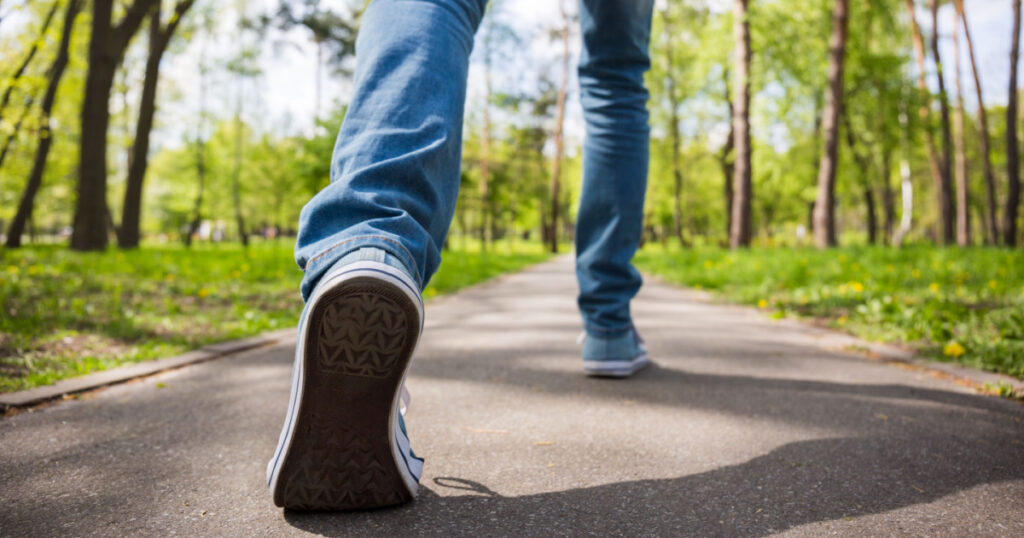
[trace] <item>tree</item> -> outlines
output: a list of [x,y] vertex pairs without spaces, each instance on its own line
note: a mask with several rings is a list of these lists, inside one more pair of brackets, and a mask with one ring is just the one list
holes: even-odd
[[1006,124],[1008,188],[1006,203],[1003,215],[1003,243],[1008,246],[1015,246],[1017,241],[1017,220],[1020,201],[1019,150],[1017,135],[1017,124],[1018,120],[1017,111],[1018,104],[1017,87],[1017,70],[1019,55],[1019,46],[1021,30],[1021,0],[1013,0],[1013,14],[1014,18],[1010,57],[1010,69],[1008,102],[1006,116]]
[[955,178],[957,203],[956,208],[956,227],[957,245],[962,246],[968,246],[971,242],[971,238],[968,183],[964,136],[964,106],[961,77],[959,33],[955,23],[953,30],[954,56],[954,75],[956,94],[956,103],[954,111]]
[[69,0],[65,9],[63,28],[57,54],[48,72],[48,84],[41,106],[42,121],[39,131],[39,140],[32,168],[18,206],[17,212],[8,229],[6,239],[6,247],[13,248],[21,246],[21,238],[31,217],[35,198],[42,183],[42,178],[52,141],[51,130],[51,114],[59,85],[69,60],[68,52],[75,20],[85,0]]
[[492,84],[493,50],[494,46],[493,15],[488,17],[485,24],[483,44],[484,86],[484,96],[482,112],[483,123],[482,128],[479,161],[480,178],[479,183],[480,208],[479,235],[482,250],[486,251],[489,242],[488,225],[492,212],[490,194],[491,157],[492,135],[491,112],[491,102],[493,98]]
[[[244,247],[248,247],[249,241],[249,235],[242,209],[241,192],[241,180],[245,126],[242,118],[244,102],[243,95],[245,78],[257,76],[260,72],[256,60],[259,54],[259,50],[244,42],[244,31],[240,38],[242,42],[240,52],[228,65],[228,71],[235,75],[236,81],[236,90],[234,122],[233,132],[234,142],[232,180],[232,201],[239,238]],[[241,28],[245,30],[260,30],[245,22],[247,5],[245,0],[240,0],[237,4]],[[319,118],[319,109],[316,114]]]
[[[940,210],[940,227],[944,227],[945,222],[951,222],[949,188],[946,182],[947,177],[943,171],[945,167],[942,163],[937,152],[933,135],[929,125],[930,115],[930,97],[925,78],[925,56],[923,38],[916,19],[913,0],[905,0],[905,3],[912,29],[912,40],[918,72],[918,88],[926,97],[919,110],[919,114],[922,119],[930,170],[935,188],[937,204]],[[945,237],[944,233],[939,233],[940,238]]]
[[940,124],[942,140],[942,150],[939,163],[941,182],[939,186],[940,230],[939,239],[941,244],[951,244],[954,240],[954,206],[952,189],[951,158],[952,148],[948,97],[945,87],[944,73],[938,43],[938,0],[929,0],[932,23],[932,33],[930,41],[936,72],[940,110]]
[[[822,154],[818,178],[818,193],[815,204],[814,215],[814,240],[819,249],[837,245],[834,210],[834,196],[839,140],[839,122],[843,104],[843,74],[848,23],[848,0],[835,0],[833,12],[833,28],[829,46],[829,62],[822,124],[825,140],[825,148]],[[873,198],[869,208],[873,213]]]
[[734,197],[733,184],[734,167],[733,152],[735,141],[734,132],[735,124],[732,120],[733,116],[733,104],[729,84],[729,75],[728,70],[724,69],[722,74],[724,87],[724,100],[727,107],[727,116],[729,120],[729,130],[725,142],[716,155],[717,160],[723,176],[723,192],[725,203],[726,224],[725,229],[726,236],[730,236],[732,224],[732,206]]
[[186,12],[192,7],[194,0],[179,0],[176,4],[171,18],[165,26],[161,23],[161,2],[157,0],[150,12],[149,47],[135,136],[131,151],[131,157],[126,182],[121,225],[118,231],[118,244],[120,248],[134,248],[138,246],[140,238],[140,226],[143,185],[148,162],[149,142],[156,109],[156,102],[160,63],[170,41]]
[[749,71],[751,60],[750,32],[748,16],[748,0],[734,0],[733,11],[734,60],[733,75],[733,83],[734,93],[732,122],[734,159],[733,164],[733,195],[731,213],[730,244],[731,248],[748,247],[751,241],[751,208],[752,192],[751,169],[751,143],[749,119],[750,91]]
[[979,142],[985,182],[986,202],[985,224],[984,228],[986,240],[989,244],[995,244],[999,242],[998,231],[998,221],[996,201],[996,189],[989,145],[989,132],[986,109],[984,103],[979,73],[976,61],[969,27],[963,5],[963,0],[954,0],[955,9],[963,28],[976,92],[977,108],[977,118],[979,134]]
[[30,95],[26,97],[24,106],[22,111],[15,123],[12,129],[12,133],[8,137],[0,151],[0,168],[5,161],[10,149],[15,141],[22,125],[31,112],[36,101],[35,97]]
[[[315,99],[314,110],[315,117],[319,119],[322,93],[322,79],[325,48],[330,55],[328,61],[337,72],[345,72],[344,62],[354,54],[360,10],[356,10],[351,17],[346,17],[334,11],[322,7],[320,0],[281,0],[276,17],[278,27],[285,31],[298,26],[308,30],[316,47]],[[368,5],[368,1],[361,4]]]
[[89,61],[81,113],[81,130],[79,176],[71,242],[71,248],[77,250],[103,250],[107,244],[107,139],[107,132],[110,118],[109,97],[117,67],[121,63],[132,36],[136,33],[146,15],[159,0],[133,0],[119,23],[112,23],[113,0],[93,0],[92,28],[88,55]]
[[19,79],[22,77],[38,50],[50,25],[55,13],[62,0],[56,0],[46,14],[39,32],[39,37],[32,42],[24,58],[9,78],[2,97],[0,97],[0,118],[3,118],[3,113],[9,103],[13,90],[17,87]]
[[683,181],[680,157],[681,141],[679,125],[679,100],[675,70],[673,41],[676,36],[672,30],[672,18],[667,4],[661,12],[664,28],[666,62],[667,66],[665,75],[666,89],[670,109],[669,120],[669,130],[672,148],[671,155],[673,178],[673,234],[678,240],[682,246],[686,246],[682,228],[682,207]]
[[570,22],[569,16],[565,9],[564,0],[559,0],[559,6],[562,23],[560,34],[563,47],[561,59],[561,78],[559,83],[556,110],[554,133],[555,154],[552,160],[552,169],[550,183],[550,202],[551,206],[550,225],[550,252],[558,253],[558,229],[560,198],[560,179],[562,163],[564,153],[563,130],[566,98],[569,75],[570,50],[569,46]]

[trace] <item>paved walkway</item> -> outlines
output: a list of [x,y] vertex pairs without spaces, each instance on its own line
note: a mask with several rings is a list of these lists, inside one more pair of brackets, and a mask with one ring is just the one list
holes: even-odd
[[708,304],[689,291],[648,282],[633,308],[657,364],[628,381],[586,379],[580,372],[571,260],[563,258],[429,304],[426,332],[408,384],[414,396],[408,422],[415,450],[428,458],[419,500],[409,506],[366,513],[332,514],[285,513],[274,507],[264,484],[264,465],[275,444],[286,403],[292,349],[289,343],[187,368],[0,420],[0,535],[397,535],[746,535],[897,535],[1024,536],[1024,405],[977,394],[939,378],[822,348],[822,332],[772,321],[749,309]]

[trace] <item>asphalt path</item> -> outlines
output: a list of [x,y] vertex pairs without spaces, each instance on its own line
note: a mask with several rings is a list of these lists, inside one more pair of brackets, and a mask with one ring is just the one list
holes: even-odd
[[582,375],[572,260],[564,257],[427,304],[426,330],[407,382],[413,397],[407,421],[414,450],[427,458],[418,500],[398,508],[352,513],[297,513],[274,508],[263,475],[284,417],[294,343],[286,342],[113,387],[0,420],[0,536],[69,536],[498,535],[824,536],[829,535],[1024,536],[1024,404],[980,394],[920,368],[899,367],[831,347],[828,331],[770,319],[753,309],[715,304],[698,293],[648,280],[632,309],[656,364],[627,381],[592,379]]

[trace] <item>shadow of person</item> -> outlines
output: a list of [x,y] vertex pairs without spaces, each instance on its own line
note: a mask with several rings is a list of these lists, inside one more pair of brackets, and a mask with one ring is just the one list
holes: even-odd
[[1024,468],[1019,451],[1004,449],[1013,439],[1012,431],[982,439],[951,439],[947,436],[910,435],[831,438],[789,443],[743,463],[676,478],[639,480],[523,495],[501,495],[485,485],[457,477],[439,477],[422,490],[416,502],[397,508],[370,512],[330,513],[284,513],[288,523],[302,530],[327,536],[400,532],[421,535],[553,535],[572,534],[631,535],[762,536],[807,524],[881,513],[930,502],[976,486],[1024,479]]

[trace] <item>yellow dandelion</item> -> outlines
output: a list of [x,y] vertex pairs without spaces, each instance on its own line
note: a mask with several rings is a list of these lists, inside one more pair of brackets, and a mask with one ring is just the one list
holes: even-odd
[[848,317],[845,315],[843,315],[836,319],[837,324],[841,325],[845,325],[848,321]]
[[929,286],[929,288],[928,288],[930,292],[935,293],[939,292],[940,288],[939,284],[935,282],[932,282]]
[[849,283],[849,287],[855,292],[858,293],[862,293],[864,290],[864,286],[862,283],[854,281]]
[[988,285],[989,289],[994,290],[996,289],[998,284],[996,280],[990,280],[988,283]]
[[17,266],[13,265],[9,265],[7,268],[7,272],[10,274],[14,274],[18,273],[19,270]]
[[210,295],[210,290],[206,288],[201,288],[197,293],[198,297],[203,298],[204,298]]
[[710,260],[706,260],[704,263],[705,270],[706,269],[712,269],[714,265],[714,263]]
[[944,346],[943,350],[943,354],[947,356],[954,357],[958,357],[964,354],[966,350],[963,345],[956,341],[952,341]]
[[759,308],[763,309],[768,307],[768,302],[764,299],[760,299],[757,303],[758,308]]

